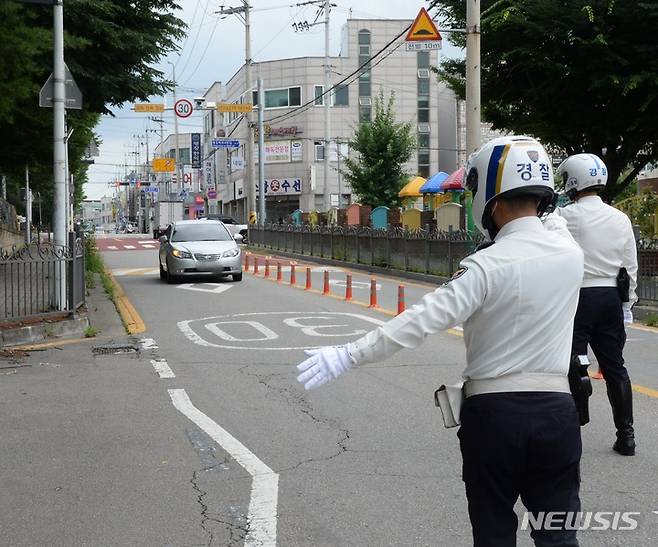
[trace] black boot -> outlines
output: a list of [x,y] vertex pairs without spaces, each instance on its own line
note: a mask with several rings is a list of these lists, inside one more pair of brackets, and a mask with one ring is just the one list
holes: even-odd
[[622,455],[629,456],[634,456],[636,446],[634,438],[633,417],[632,391],[630,380],[620,383],[614,383],[607,380],[607,393],[612,408],[614,423],[617,430],[617,439],[613,446],[613,450]]

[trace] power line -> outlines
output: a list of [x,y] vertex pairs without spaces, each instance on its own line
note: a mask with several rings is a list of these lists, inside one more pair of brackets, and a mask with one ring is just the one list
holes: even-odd
[[193,54],[201,31],[201,27],[205,18],[207,10],[210,0],[206,0],[206,5],[204,9],[202,14],[201,23],[198,29],[193,42],[192,47],[183,67],[179,73],[179,80],[182,79],[182,75],[187,67],[191,58]]
[[[343,85],[351,78],[353,78],[347,85],[359,77],[366,67],[368,71],[373,67],[378,65],[381,61],[389,56],[401,46],[402,42],[399,44],[384,57],[372,66],[368,67],[372,61],[388,48],[411,28],[411,23],[383,47],[375,53],[366,61],[351,73],[325,91],[324,89],[322,94],[315,97],[306,103],[284,114],[279,115],[263,121],[269,123],[278,120],[285,120],[305,111],[314,105],[318,99],[329,94],[338,87]],[[259,103],[264,104],[264,98],[259,98]]]
[[191,80],[196,73],[204,59],[209,47],[211,43],[220,20],[218,17],[216,21],[206,45],[201,56],[200,57],[198,62],[193,71],[183,83],[184,85]]

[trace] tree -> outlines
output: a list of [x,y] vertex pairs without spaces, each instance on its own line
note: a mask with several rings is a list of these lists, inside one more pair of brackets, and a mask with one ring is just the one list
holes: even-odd
[[[185,24],[173,14],[179,7],[174,0],[66,0],[64,5],[65,49],[66,62],[83,94],[83,111],[67,110],[67,124],[75,130],[69,144],[70,169],[76,181],[75,195],[80,199],[86,177],[85,150],[94,136],[93,129],[103,113],[109,113],[108,107],[163,94],[172,86],[163,73],[152,67],[160,58],[176,48],[176,41],[183,35]],[[44,216],[49,217],[52,204],[52,110],[38,107],[38,92],[52,71],[52,7],[3,1],[0,5],[0,34],[12,38],[0,41],[0,72],[3,76],[0,86],[0,133],[6,137],[0,151],[0,173],[8,176],[8,194],[14,203],[18,203],[18,189],[23,183],[25,165],[30,164],[33,190],[41,193],[44,204]]]
[[404,165],[410,158],[416,144],[411,131],[411,124],[396,122],[394,110],[394,94],[391,94],[386,105],[382,90],[375,101],[374,118],[371,123],[361,123],[349,143],[350,149],[358,153],[358,158],[346,158],[345,163],[346,170],[340,170],[350,184],[362,204],[377,206],[394,206],[399,203],[398,194],[409,175],[404,172]]
[[[483,117],[497,129],[534,135],[550,148],[568,155],[585,151],[595,153],[603,158],[609,170],[608,184],[603,197],[610,200],[630,184],[644,165],[658,157],[658,43],[655,30],[658,26],[658,2],[623,2],[612,0],[482,0],[481,26],[482,36],[481,80]],[[465,2],[461,0],[431,1],[450,28],[465,28]],[[464,60],[444,60],[439,72],[457,94],[464,96]],[[461,46],[465,45],[465,35],[451,34],[450,40]]]

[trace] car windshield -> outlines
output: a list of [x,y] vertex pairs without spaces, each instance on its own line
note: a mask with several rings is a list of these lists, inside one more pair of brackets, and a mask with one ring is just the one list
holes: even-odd
[[176,226],[171,238],[171,242],[209,241],[228,241],[233,239],[224,226],[220,224],[200,223],[196,224],[185,224]]

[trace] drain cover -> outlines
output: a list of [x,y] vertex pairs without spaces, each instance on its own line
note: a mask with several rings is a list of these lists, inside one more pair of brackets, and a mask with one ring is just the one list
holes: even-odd
[[95,346],[91,348],[92,353],[96,355],[119,354],[134,353],[138,353],[138,347],[131,345],[127,345],[113,345]]

